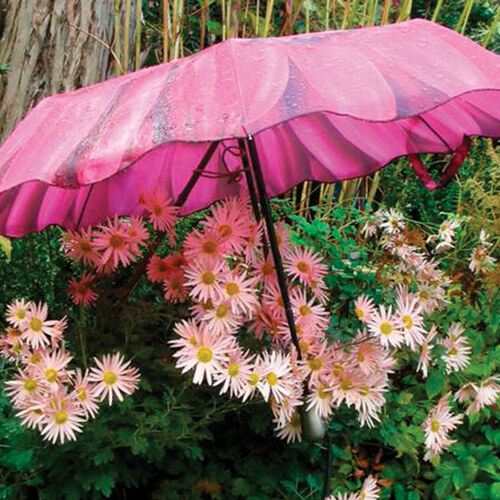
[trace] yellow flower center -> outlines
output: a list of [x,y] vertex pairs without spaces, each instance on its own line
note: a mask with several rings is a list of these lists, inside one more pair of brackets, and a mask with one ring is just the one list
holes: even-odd
[[212,240],[207,240],[202,243],[201,248],[202,253],[209,254],[211,255],[217,252],[218,246],[216,242]]
[[235,377],[239,374],[240,370],[240,366],[237,364],[230,364],[228,367],[228,368],[227,372],[230,377]]
[[29,327],[32,332],[39,333],[42,329],[43,325],[42,321],[38,318],[35,317],[31,319],[29,323]]
[[23,347],[21,343],[19,342],[18,342],[14,344],[11,349],[13,353],[19,355],[22,351],[22,347]]
[[117,382],[118,378],[115,372],[111,371],[106,371],[103,375],[103,380],[106,385],[111,386],[115,384]]
[[425,301],[429,299],[430,297],[430,295],[428,291],[426,290],[420,290],[418,296],[419,294],[419,298]]
[[203,347],[198,350],[197,356],[198,360],[202,363],[207,363],[211,361],[213,357],[213,354],[211,349],[207,347]]
[[272,275],[274,271],[274,267],[271,263],[267,262],[265,262],[261,269],[262,273],[264,276],[268,276]]
[[311,309],[310,307],[306,305],[301,305],[299,309],[299,314],[302,316],[306,316],[310,314],[311,313]]
[[332,375],[335,377],[339,377],[343,372],[343,366],[339,364],[334,364],[332,368]]
[[314,371],[319,371],[324,365],[324,363],[322,359],[318,357],[315,357],[308,360],[308,364],[311,370]]
[[193,336],[189,338],[189,342],[192,346],[196,346],[197,340],[196,342],[196,338],[197,337]]
[[353,384],[351,380],[346,378],[347,379],[343,379],[340,384],[340,388],[344,391],[347,391],[353,388],[354,385]]
[[201,303],[202,309],[206,312],[207,312],[213,309],[214,307],[213,303],[211,299],[209,299],[205,302],[203,302]]
[[451,356],[456,356],[458,353],[458,351],[456,347],[451,348],[448,352],[448,355]]
[[299,342],[300,349],[302,354],[307,354],[307,353],[309,350],[309,346],[307,342],[303,340]]
[[361,351],[359,351],[357,355],[357,359],[360,363],[364,362],[366,358],[365,357],[364,353]]
[[50,368],[45,371],[45,377],[48,382],[52,383],[56,382],[57,378],[58,378],[58,374],[56,370],[52,368]]
[[227,237],[231,236],[233,231],[231,226],[228,224],[223,224],[219,226],[218,230],[219,234],[223,237]]
[[218,305],[216,309],[215,310],[215,316],[217,319],[221,319],[226,317],[228,312],[229,312],[229,308],[226,305],[222,304],[219,307]]
[[55,416],[54,420],[56,424],[61,425],[65,424],[67,422],[68,418],[68,413],[64,410],[59,410],[55,415]]
[[365,316],[365,314],[363,310],[359,308],[355,308],[355,313],[359,320],[362,320]]
[[237,295],[240,291],[240,289],[237,283],[233,282],[230,282],[226,284],[225,288],[228,295],[231,296]]
[[206,271],[201,274],[200,280],[202,284],[209,286],[214,284],[215,280],[215,276],[213,272],[211,271]]
[[368,385],[363,385],[360,389],[359,391],[362,396],[365,396],[369,394],[370,390],[370,389]]
[[310,269],[310,267],[308,263],[304,261],[299,261],[296,265],[297,269],[301,272],[304,273],[308,273]]
[[81,387],[77,389],[78,399],[81,401],[85,401],[87,398],[85,389],[82,387]]
[[20,320],[22,320],[24,319],[26,315],[26,311],[24,310],[18,310],[15,314],[16,318]]
[[317,394],[320,399],[325,399],[329,397],[329,396],[328,392],[325,391],[326,387],[324,386],[320,386],[318,390]]
[[249,377],[248,384],[253,387],[254,387],[258,384],[260,379],[258,374],[256,373],[251,373]]
[[380,330],[383,335],[389,335],[392,331],[392,327],[390,323],[388,322],[382,322],[380,325]]
[[404,315],[402,318],[402,321],[405,325],[407,329],[411,329],[413,326],[413,321],[412,317],[408,315]]
[[430,426],[431,432],[435,433],[438,432],[439,428],[440,428],[440,424],[438,420],[434,418],[431,420],[431,424]]
[[274,372],[270,372],[270,373],[266,375],[266,379],[270,387],[273,387],[277,385],[278,379],[278,378]]
[[152,206],[152,212],[156,217],[160,217],[163,213],[163,208],[161,205],[157,204],[156,204]]
[[122,250],[125,246],[125,240],[122,235],[116,234],[114,234],[110,236],[109,241],[109,246],[114,250]]
[[31,378],[28,378],[24,381],[23,386],[24,390],[31,393],[32,392],[33,392],[37,389],[38,385],[37,381]]
[[87,241],[80,241],[78,245],[79,249],[81,253],[87,253],[91,252],[92,248],[91,244]]
[[295,429],[300,429],[301,427],[301,422],[300,415],[298,412],[294,412],[290,420],[290,426],[294,428]]

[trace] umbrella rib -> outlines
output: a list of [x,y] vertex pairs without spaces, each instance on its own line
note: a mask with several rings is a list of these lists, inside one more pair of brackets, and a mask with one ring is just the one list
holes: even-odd
[[92,192],[94,187],[94,184],[92,184],[89,189],[85,200],[81,211],[79,217],[77,221],[76,228],[79,228],[85,211],[90,198]]
[[262,212],[265,222],[272,254],[278,279],[278,283],[283,301],[287,321],[290,331],[292,341],[297,351],[297,356],[300,361],[302,357],[292,309],[287,287],[282,259],[279,249],[275,230],[271,215],[269,203],[266,196],[265,186],[255,141],[252,135],[248,135],[246,140],[250,155],[251,165],[254,174]]

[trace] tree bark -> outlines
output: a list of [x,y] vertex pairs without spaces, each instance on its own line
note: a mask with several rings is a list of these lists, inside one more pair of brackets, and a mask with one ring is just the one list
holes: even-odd
[[[113,44],[113,0],[0,0],[0,64],[9,64],[9,69],[6,75],[0,76],[0,141],[4,139],[14,126],[37,101],[46,96],[102,81],[110,75],[114,61],[110,48]],[[133,27],[129,36],[133,39]]]

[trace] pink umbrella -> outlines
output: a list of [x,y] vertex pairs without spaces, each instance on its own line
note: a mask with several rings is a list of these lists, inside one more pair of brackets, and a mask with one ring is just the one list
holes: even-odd
[[[279,277],[292,338],[299,348],[267,200],[308,179],[331,182],[369,175],[399,156],[411,155],[413,167],[429,188],[437,186],[418,159],[418,153],[456,153],[440,184],[452,178],[467,152],[470,136],[500,137],[500,57],[484,49],[467,38],[431,22],[416,20],[381,27],[263,39],[232,39],[182,60],[142,70],[70,93],[53,96],[41,101],[17,127],[0,149],[0,235],[20,236],[55,223],[70,229],[102,222],[107,216],[143,214],[138,195],[161,184],[181,208],[181,214],[190,213],[246,188],[253,194],[255,181]],[[251,197],[257,212],[257,196]]]
[[200,164],[204,168],[188,197],[185,191],[181,211],[184,215],[246,188],[245,175],[228,174],[226,170],[241,170],[238,139],[245,141],[252,135],[259,156],[267,197],[277,196],[305,179],[332,182],[371,174],[395,158],[410,154],[415,169],[429,187],[436,187],[415,155],[428,152],[443,153],[458,152],[445,176],[450,179],[466,154],[469,136],[500,136],[500,57],[484,49],[467,38],[431,22],[417,20],[381,27],[263,39],[232,39],[205,50],[193,56],[119,77],[90,87],[44,99],[25,118],[0,148],[0,234],[17,237],[55,223],[69,229],[97,223],[114,214],[140,214],[144,209],[137,203],[140,192],[160,184],[177,200]]

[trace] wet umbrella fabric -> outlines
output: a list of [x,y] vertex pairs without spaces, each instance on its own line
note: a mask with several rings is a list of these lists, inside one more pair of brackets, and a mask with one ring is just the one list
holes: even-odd
[[[241,158],[228,152],[237,149],[238,139],[253,135],[259,157],[268,197],[280,194],[305,179],[332,182],[371,174],[398,156],[412,155],[414,167],[430,187],[434,187],[415,155],[426,152],[447,153],[459,150],[454,169],[466,153],[468,136],[500,137],[500,57],[484,49],[467,38],[428,21],[416,20],[387,26],[263,39],[230,39],[190,57],[122,76],[90,87],[44,99],[24,119],[0,148],[0,234],[17,237],[55,223],[67,228],[95,224],[114,214],[140,214],[144,210],[138,203],[139,194],[161,184],[175,201],[212,143],[218,141],[205,171],[224,174],[226,168],[239,169]],[[245,176],[217,178],[217,174],[201,176],[180,210],[184,215],[246,188]]]

